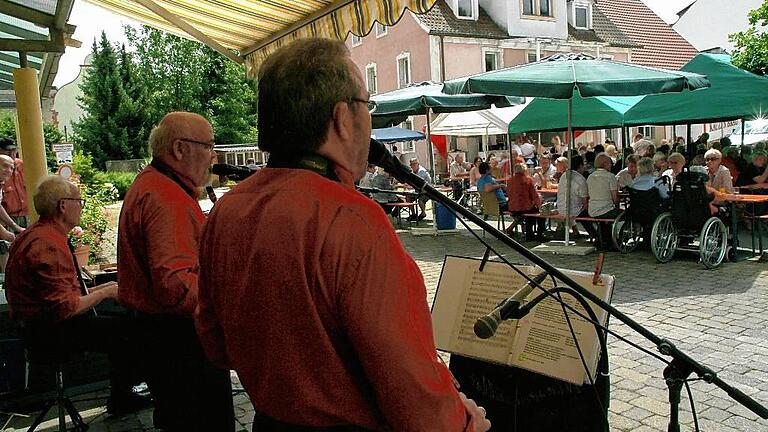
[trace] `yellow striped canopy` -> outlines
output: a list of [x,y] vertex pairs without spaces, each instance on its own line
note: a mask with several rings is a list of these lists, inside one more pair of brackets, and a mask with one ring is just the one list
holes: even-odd
[[225,49],[236,50],[238,53],[225,53],[231,58],[245,63],[248,76],[255,77],[260,63],[273,51],[295,39],[307,37],[323,37],[344,40],[350,32],[359,36],[366,36],[376,22],[386,25],[395,25],[407,9],[415,13],[426,13],[437,0],[106,0],[85,0],[91,3],[159,29],[186,37],[193,37],[220,51]]

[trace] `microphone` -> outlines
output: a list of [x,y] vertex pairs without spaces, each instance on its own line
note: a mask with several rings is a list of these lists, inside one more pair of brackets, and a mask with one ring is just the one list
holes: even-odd
[[368,158],[368,162],[382,168],[399,181],[403,183],[407,183],[411,184],[413,174],[411,169],[403,164],[393,155],[387,150],[383,143],[375,139],[371,138]]
[[251,175],[257,171],[251,169],[246,166],[242,166],[226,164],[214,164],[211,168],[211,172],[216,175],[231,177],[236,180],[243,180],[247,178]]
[[493,336],[496,332],[500,323],[505,320],[509,319],[512,314],[518,309],[525,299],[532,291],[535,287],[546,279],[548,275],[546,272],[541,272],[532,278],[526,285],[511,296],[503,301],[492,311],[488,314],[478,318],[474,326],[474,333],[481,339],[487,339]]
[[210,201],[215,204],[217,200],[214,189],[212,186],[206,186],[205,189],[207,194]]

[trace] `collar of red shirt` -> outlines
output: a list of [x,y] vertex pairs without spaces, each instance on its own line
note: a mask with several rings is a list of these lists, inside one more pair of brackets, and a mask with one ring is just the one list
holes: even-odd
[[176,183],[189,195],[193,198],[197,198],[198,194],[197,189],[193,181],[187,177],[181,175],[175,171],[168,165],[156,158],[153,158],[150,164],[156,170]]

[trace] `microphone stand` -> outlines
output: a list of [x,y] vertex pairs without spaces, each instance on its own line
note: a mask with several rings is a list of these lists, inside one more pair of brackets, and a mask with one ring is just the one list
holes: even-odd
[[733,399],[762,418],[768,420],[768,409],[744,393],[718,378],[716,373],[679,350],[671,341],[661,338],[613,307],[534,253],[455,201],[438,191],[398,161],[393,161],[390,154],[389,159],[371,162],[383,167],[398,180],[412,186],[421,194],[449,208],[458,214],[471,221],[519,254],[562,282],[578,293],[603,309],[655,345],[662,354],[672,357],[672,361],[664,373],[670,390],[671,414],[669,428],[670,432],[679,431],[677,410],[683,381],[692,373],[696,373],[704,381],[715,385],[722,389]]

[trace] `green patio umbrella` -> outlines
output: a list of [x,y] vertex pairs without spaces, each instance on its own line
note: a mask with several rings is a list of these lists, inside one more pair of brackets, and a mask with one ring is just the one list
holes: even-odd
[[[633,96],[698,89],[709,86],[707,78],[698,74],[660,69],[605,60],[597,60],[591,56],[579,53],[555,54],[538,62],[485,73],[469,77],[446,82],[442,91],[451,94],[480,93],[513,96],[543,97],[554,99],[567,99],[567,128],[570,139],[568,147],[573,150],[572,117],[574,96],[578,93],[581,97],[602,96]],[[567,205],[566,219],[570,218],[570,182],[568,182]],[[569,229],[565,228],[565,242],[569,244]]]
[[429,81],[425,81],[408,87],[372,96],[371,100],[376,101],[376,110],[372,113],[373,125],[376,129],[401,123],[407,116],[416,115],[427,115],[427,121],[426,138],[430,151],[428,151],[429,163],[433,177],[435,169],[432,155],[430,139],[431,132],[429,128],[432,113],[447,113],[473,111],[486,109],[494,105],[498,107],[506,107],[524,103],[525,99],[521,97],[507,97],[496,95],[474,94],[465,94],[449,95],[442,92],[443,84]]
[[768,113],[768,78],[756,75],[735,66],[731,63],[731,59],[728,55],[700,53],[680,69],[684,71],[705,74],[710,82],[711,87],[699,91],[673,95],[649,95],[625,113],[626,125],[708,123],[712,122],[765,117]]
[[[624,126],[624,114],[641,100],[644,96],[620,96],[616,97],[602,96],[587,98],[582,98],[577,92],[573,98],[572,127],[579,130],[603,129]],[[568,108],[568,101],[560,99],[534,98],[509,124],[509,133],[513,134],[534,131],[541,132],[560,131],[568,129],[567,119],[562,115]]]

